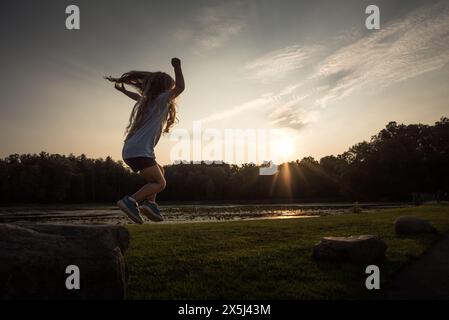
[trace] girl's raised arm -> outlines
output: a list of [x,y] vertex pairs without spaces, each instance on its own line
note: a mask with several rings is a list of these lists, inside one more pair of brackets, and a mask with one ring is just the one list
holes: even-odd
[[127,90],[126,89],[123,82],[117,82],[121,79],[118,78],[114,78],[109,76],[104,78],[112,82],[115,82],[114,87],[119,91],[123,93],[133,100],[137,101],[142,97],[138,94]]
[[175,87],[170,92],[170,99],[173,99],[180,95],[184,90],[185,88],[185,84],[183,75],[181,67],[181,60],[177,58],[172,58],[171,63],[174,69],[175,75]]
[[123,83],[119,84],[120,83],[115,83],[115,88],[119,91],[123,93],[130,98],[136,101],[138,101],[141,97],[140,95],[134,92],[126,90]]

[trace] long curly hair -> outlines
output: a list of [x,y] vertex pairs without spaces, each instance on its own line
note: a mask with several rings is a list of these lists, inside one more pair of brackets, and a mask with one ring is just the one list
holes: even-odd
[[[155,99],[162,93],[174,88],[175,82],[171,76],[163,72],[129,71],[118,78],[109,77],[108,80],[117,83],[121,83],[131,85],[140,93],[141,97],[134,106],[130,116],[128,124],[125,131],[126,136],[125,141],[132,137],[137,130],[141,128],[148,112],[148,104]],[[171,99],[168,104],[169,111],[165,123],[164,133],[168,133],[177,120],[176,115],[176,103],[175,99]]]

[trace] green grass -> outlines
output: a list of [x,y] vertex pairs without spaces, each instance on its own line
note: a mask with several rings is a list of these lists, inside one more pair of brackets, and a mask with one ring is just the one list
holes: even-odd
[[130,275],[127,299],[328,299],[379,298],[382,293],[365,290],[365,265],[346,263],[316,262],[311,257],[312,248],[323,236],[345,236],[361,234],[372,234],[380,236],[388,245],[387,258],[379,264],[381,272],[381,287],[386,288],[394,273],[410,261],[420,256],[440,236],[428,235],[416,237],[397,237],[393,229],[393,222],[399,215],[413,215],[430,220],[439,231],[445,233],[449,231],[449,205],[432,205],[370,213],[348,214],[307,219],[267,220],[214,223],[200,223],[169,225],[150,224],[129,226],[131,243],[126,255],[128,260]]

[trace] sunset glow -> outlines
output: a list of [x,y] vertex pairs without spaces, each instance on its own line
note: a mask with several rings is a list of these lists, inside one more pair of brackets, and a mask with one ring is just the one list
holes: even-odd
[[[289,132],[292,141],[276,144],[275,149],[285,162],[311,156],[317,159],[326,155],[342,153],[355,143],[369,139],[390,121],[432,124],[447,113],[449,70],[449,3],[445,1],[378,1],[382,14],[380,30],[367,30],[364,23],[366,9],[370,1],[248,1],[187,1],[175,3],[158,1],[136,1],[131,4],[113,1],[81,1],[76,2],[81,9],[81,30],[64,30],[64,4],[59,6],[49,1],[29,2],[24,10],[4,4],[5,15],[0,22],[3,35],[2,69],[4,75],[0,89],[2,96],[2,116],[0,120],[0,157],[15,153],[38,153],[43,150],[54,153],[120,158],[124,132],[134,102],[117,92],[102,76],[119,75],[130,70],[164,71],[171,73],[170,58],[178,55],[183,61],[186,89],[180,98],[177,128],[191,132],[195,121],[201,121],[204,130],[211,129],[223,133],[228,129],[244,130],[248,128],[281,129]],[[163,164],[172,163],[170,152],[174,144],[169,135],[164,135],[157,148],[158,161]],[[432,21],[421,24],[417,31],[416,21]],[[32,59],[22,55],[32,51]]]

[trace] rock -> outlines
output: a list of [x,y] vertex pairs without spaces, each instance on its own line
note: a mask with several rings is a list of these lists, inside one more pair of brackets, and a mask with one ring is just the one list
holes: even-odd
[[411,216],[402,216],[398,217],[394,223],[395,231],[397,234],[405,235],[409,235],[425,233],[436,233],[437,231],[431,224],[431,223],[426,220],[419,218]]
[[[128,247],[129,239],[129,233],[125,228],[117,226],[80,226],[19,223],[17,224],[0,224],[0,299],[123,299],[125,295],[128,276],[124,253]],[[68,290],[65,284],[68,276],[65,268],[70,265],[75,265],[79,267],[80,273],[80,290]]]
[[361,236],[339,237],[326,237],[313,247],[313,257],[318,260],[339,261],[349,261],[359,263],[368,263],[383,259],[384,258],[387,247],[384,241],[373,235],[359,235]]

